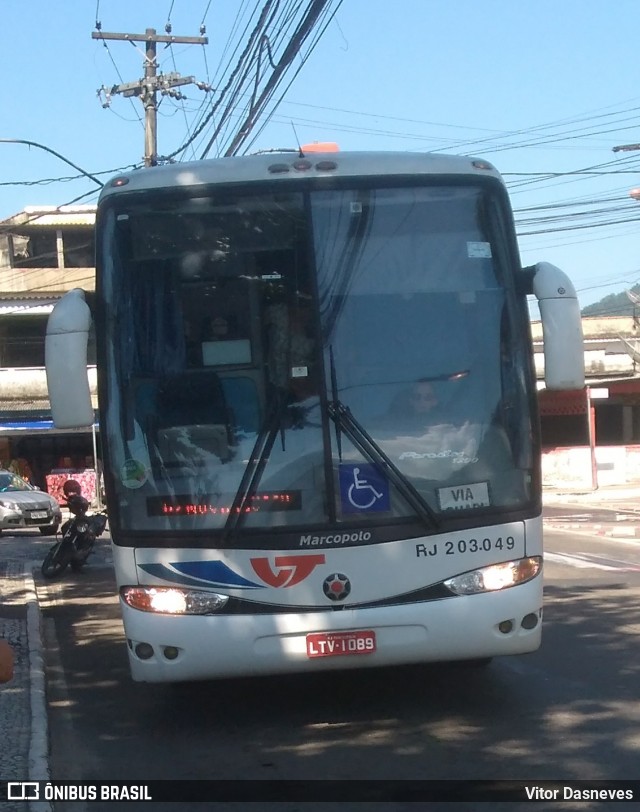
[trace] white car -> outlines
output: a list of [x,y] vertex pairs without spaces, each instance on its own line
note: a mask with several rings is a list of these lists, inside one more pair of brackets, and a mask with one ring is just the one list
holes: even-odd
[[43,535],[55,535],[62,519],[60,505],[53,497],[31,485],[19,476],[9,471],[0,470],[0,531],[27,528],[38,528]]

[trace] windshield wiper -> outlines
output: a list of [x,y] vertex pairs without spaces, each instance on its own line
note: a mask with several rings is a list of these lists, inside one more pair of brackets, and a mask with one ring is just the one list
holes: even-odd
[[330,361],[332,398],[327,405],[329,415],[334,423],[336,431],[336,443],[340,460],[342,460],[342,449],[341,436],[343,431],[355,447],[385,475],[412,508],[428,529],[432,530],[439,527],[441,523],[436,513],[408,479],[397,467],[361,424],[353,415],[350,409],[339,400],[337,381],[332,346],[329,350]]
[[237,490],[222,532],[223,542],[227,542],[230,536],[240,525],[253,500],[271,453],[277,435],[282,429],[282,419],[286,404],[286,397],[284,392],[279,392],[279,396],[275,400],[272,409],[259,433],[251,452],[250,457]]

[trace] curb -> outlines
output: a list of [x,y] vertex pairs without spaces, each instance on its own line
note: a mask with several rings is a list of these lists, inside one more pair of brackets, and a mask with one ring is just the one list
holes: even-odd
[[625,538],[631,540],[640,539],[640,525],[635,523],[630,525],[626,525],[624,520],[617,520],[621,523],[616,527],[612,527],[601,523],[570,521],[559,519],[548,518],[543,520],[543,528],[548,531],[552,530],[578,532],[586,532],[592,535],[596,535],[609,538]]
[[[30,699],[31,709],[31,731],[28,758],[28,773],[30,781],[48,781],[50,777],[48,754],[48,746],[49,738],[44,657],[43,653],[42,630],[42,616],[37,598],[32,565],[27,563],[24,570],[25,589],[28,596],[27,607],[27,632],[29,656]],[[29,801],[30,812],[51,812],[52,808],[48,801]]]
[[543,490],[542,505],[593,505],[606,503],[614,506],[618,504],[632,504],[640,511],[640,488],[627,488],[609,489],[604,488],[592,491],[563,491]]

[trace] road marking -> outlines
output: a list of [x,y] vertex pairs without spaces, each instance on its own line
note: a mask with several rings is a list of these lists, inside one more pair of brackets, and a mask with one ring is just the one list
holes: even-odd
[[588,560],[593,560],[597,562],[606,562],[609,564],[613,565],[612,568],[627,571],[640,571],[640,566],[635,562],[624,559],[621,559],[606,555],[595,553],[580,553],[579,555]]
[[592,568],[607,571],[640,571],[640,564],[622,559],[611,558],[610,556],[588,553],[567,554],[561,553],[545,552],[544,558],[549,561],[579,568]]
[[591,519],[593,514],[589,513],[568,514],[564,514],[564,513],[556,516],[552,515],[543,517],[543,521],[548,522],[580,521],[586,521]]
[[545,560],[578,568],[593,568],[607,571],[611,571],[619,569],[618,567],[599,564],[597,564],[592,561],[587,560],[578,555],[561,554],[548,552],[544,552],[544,556]]

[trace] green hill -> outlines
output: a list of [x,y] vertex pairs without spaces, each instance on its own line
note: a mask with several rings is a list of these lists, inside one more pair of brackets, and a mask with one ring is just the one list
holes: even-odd
[[637,284],[629,289],[630,293],[638,295],[638,304],[634,304],[628,296],[626,291],[616,294],[611,294],[594,303],[583,308],[581,312],[583,316],[631,316],[640,314],[640,284]]

